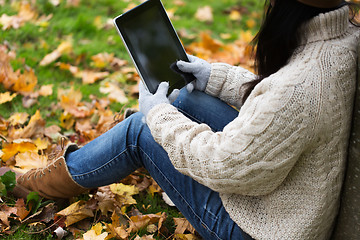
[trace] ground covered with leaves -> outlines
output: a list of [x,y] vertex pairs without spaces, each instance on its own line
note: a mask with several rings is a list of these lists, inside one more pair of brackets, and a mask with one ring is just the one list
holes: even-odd
[[[138,84],[140,79],[112,23],[111,19],[142,2],[137,0],[133,1],[103,0],[0,0],[0,164],[24,173],[30,169],[45,166],[52,152],[60,148],[62,138],[83,145],[100,135],[124,118],[124,110],[129,107],[137,108]],[[121,182],[99,188],[66,201],[52,201],[44,199],[34,192],[24,198],[15,198],[10,192],[16,184],[14,173],[8,172],[0,177],[0,237],[6,239],[99,239],[199,239],[195,231],[144,169],[139,169]],[[254,0],[203,1],[199,0],[162,0],[187,52],[213,62],[219,61],[252,69],[250,42],[259,25],[262,14],[262,2]]]

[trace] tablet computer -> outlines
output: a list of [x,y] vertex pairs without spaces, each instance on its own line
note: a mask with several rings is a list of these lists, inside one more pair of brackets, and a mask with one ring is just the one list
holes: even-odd
[[191,74],[180,72],[175,63],[179,60],[189,61],[183,46],[180,41],[176,32],[160,0],[148,0],[114,19],[114,23],[125,45],[144,84],[151,93],[155,93],[160,82],[166,81],[169,82],[169,90],[168,95],[174,89],[179,89],[196,78]]

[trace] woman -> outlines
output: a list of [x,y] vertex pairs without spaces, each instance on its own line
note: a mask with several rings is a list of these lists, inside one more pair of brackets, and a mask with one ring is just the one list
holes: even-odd
[[[348,22],[349,8],[342,0],[274,0],[268,8],[265,20],[257,37],[256,64],[257,76],[242,68],[220,63],[210,64],[198,58],[190,57],[191,63],[178,62],[178,67],[185,72],[191,72],[198,78],[194,84],[196,91],[189,93],[184,89],[172,105],[166,97],[168,86],[165,82],[161,84],[156,94],[152,95],[140,86],[140,112],[132,115],[98,138],[79,149],[74,145],[69,145],[47,168],[32,170],[18,179],[18,186],[37,191],[47,198],[64,198],[76,195],[87,189],[109,184],[118,181],[140,167],[145,167],[199,233],[206,239],[329,239],[337,212],[345,165],[355,85],[357,50],[360,35],[358,29]],[[239,107],[239,112],[227,104]]]

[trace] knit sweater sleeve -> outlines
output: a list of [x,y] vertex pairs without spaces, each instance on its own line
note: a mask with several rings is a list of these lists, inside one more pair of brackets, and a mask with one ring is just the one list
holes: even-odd
[[244,195],[257,196],[268,194],[277,188],[283,181],[291,170],[308,143],[313,127],[315,112],[308,112],[305,106],[310,104],[300,104],[298,99],[304,99],[302,87],[288,86],[270,88],[268,84],[262,84],[257,86],[241,109],[238,117],[226,126],[222,132],[212,132],[208,125],[192,122],[170,104],[161,104],[154,107],[148,114],[147,122],[154,138],[167,152],[169,157],[176,169],[215,191],[222,193],[235,193]]
[[254,80],[256,77],[256,75],[249,71],[241,67],[236,66],[232,66],[228,64],[224,63],[213,63],[212,66],[211,73],[205,92],[210,95],[217,97],[226,102],[238,108],[240,108],[242,104],[241,102],[244,94],[243,88],[240,87],[245,83]]

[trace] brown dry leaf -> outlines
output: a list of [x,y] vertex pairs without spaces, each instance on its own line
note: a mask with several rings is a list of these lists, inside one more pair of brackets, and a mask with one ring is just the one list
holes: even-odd
[[209,6],[205,6],[198,9],[195,15],[195,18],[202,22],[209,22],[209,23],[213,22],[213,17],[212,8]]
[[30,151],[29,151],[22,153],[18,153],[15,157],[16,164],[14,165],[19,168],[18,171],[25,173],[31,169],[45,167],[47,163],[47,157],[43,155],[40,155],[36,152]]
[[127,232],[131,232],[130,233],[139,231],[139,230],[144,228],[148,226],[150,224],[158,223],[162,217],[163,215],[160,213],[156,214],[151,214],[143,215],[131,216],[130,219],[130,224],[128,230],[127,228]]
[[86,203],[86,202],[81,200],[72,204],[68,207],[61,211],[57,213],[56,214],[56,215],[61,216],[65,216],[66,218],[65,222],[66,226],[69,226],[88,217],[94,217],[93,210],[88,207]]
[[25,203],[23,198],[19,198],[16,202],[15,206],[14,206],[16,209],[16,214],[20,219],[21,220],[25,219],[27,217],[30,212],[30,211],[26,209]]
[[7,47],[3,45],[0,45],[0,83],[4,84],[5,89],[11,89],[11,88],[18,77],[18,74],[14,72],[10,62],[14,57],[12,56],[11,52],[8,52]]
[[3,145],[2,149],[3,155],[1,156],[2,160],[2,161],[6,162],[8,160],[12,157],[19,153],[24,153],[30,151],[32,152],[37,151],[36,145],[31,142],[23,140],[23,141],[14,142],[10,143],[4,142]]
[[58,59],[62,54],[71,52],[72,50],[72,43],[69,41],[63,41],[57,48],[57,49],[52,52],[48,54],[41,60],[40,65],[40,66],[44,66],[48,65]]
[[120,221],[119,215],[114,211],[111,217],[112,223],[110,224],[105,224],[107,232],[109,232],[108,239],[115,238],[126,239],[129,235],[130,234],[126,231],[126,227],[125,224],[121,224]]
[[183,234],[186,232],[184,231],[189,231],[191,233],[195,233],[195,229],[194,228],[186,218],[173,218],[175,225],[177,226],[175,230],[175,234]]
[[10,102],[18,95],[15,93],[11,94],[10,92],[6,92],[4,93],[0,93],[0,104],[2,104],[6,102]]

